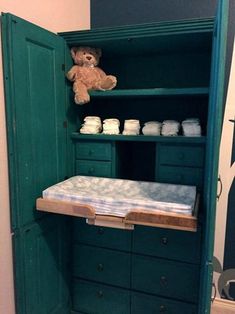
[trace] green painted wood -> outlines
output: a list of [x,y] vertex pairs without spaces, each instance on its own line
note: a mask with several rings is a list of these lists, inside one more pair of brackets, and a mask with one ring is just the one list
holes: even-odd
[[68,247],[69,233],[68,224],[63,217],[59,217],[51,216],[29,225],[16,231],[13,238],[14,242],[15,271],[16,295],[16,311],[20,314],[39,314],[43,313],[64,314],[69,313],[69,299],[70,279],[67,266],[69,261],[68,257],[69,245]]
[[200,264],[200,252],[201,230],[198,230],[196,233],[165,229],[148,227],[142,226],[135,226],[133,233],[133,248],[132,250],[134,253],[141,254],[174,260],[183,261],[190,263]]
[[66,174],[66,130],[63,126],[66,116],[65,104],[64,73],[62,69],[62,63],[64,59],[64,43],[62,39],[51,33],[12,15],[3,14],[4,49],[3,53],[5,74],[6,98],[10,175],[12,222],[13,229],[24,225],[42,216],[35,211],[35,199],[40,196],[43,189],[63,179]]
[[199,266],[196,265],[183,263],[139,255],[132,255],[132,289],[148,293],[179,300],[198,303],[198,286]]
[[111,161],[106,161],[86,160],[77,160],[76,163],[76,167],[75,174],[80,175],[94,176],[101,177],[111,177],[113,176],[112,171],[112,165]]
[[130,313],[130,292],[127,290],[112,287],[95,283],[91,283],[87,281],[81,280],[77,280],[74,282],[73,297],[73,309],[82,313],[91,314],[126,314]]
[[130,288],[130,277],[131,259],[130,254],[117,251],[89,246],[78,244],[80,245],[74,245],[73,256],[74,254],[74,259],[73,276],[78,277],[84,279],[112,285],[126,288]]
[[73,237],[74,243],[78,243],[90,245],[117,250],[130,252],[131,248],[132,232],[128,230],[125,230],[110,228],[95,226],[88,225],[84,219],[78,219],[73,219]]
[[119,90],[121,89],[116,89],[109,91],[90,91],[89,94],[93,97],[103,98],[110,97],[149,97],[154,96],[152,97],[161,96],[188,96],[195,95],[193,96],[202,95],[208,95],[209,91],[209,89],[205,87],[200,88],[196,87],[194,88],[163,88],[141,89],[127,89]]
[[156,297],[149,295],[148,295],[135,292],[131,294],[131,314],[154,314],[158,313],[183,314],[194,314],[198,313],[197,311],[197,307],[194,305],[162,298]]

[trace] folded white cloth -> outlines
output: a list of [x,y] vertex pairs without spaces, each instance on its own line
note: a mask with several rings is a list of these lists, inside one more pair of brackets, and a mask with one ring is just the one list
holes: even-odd
[[193,118],[189,118],[191,119],[187,119],[182,122],[182,127],[184,137],[185,136],[201,136],[201,128],[199,119]]
[[124,125],[124,129],[122,134],[125,135],[139,135],[140,128],[140,124],[139,120],[133,119],[127,119],[129,120],[125,120]]
[[164,120],[162,124],[161,134],[164,136],[174,136],[178,135],[179,130],[180,126],[180,123],[178,121],[172,120]]
[[100,133],[101,129],[102,129],[101,125],[101,121],[100,117],[94,116],[86,116],[84,119],[84,123],[80,129],[80,133],[85,134],[95,134]]
[[114,118],[108,118],[110,119],[105,119],[103,122],[103,132],[102,132],[103,134],[116,135],[120,133],[119,127],[120,125],[120,121],[118,119]]
[[149,121],[145,123],[143,128],[142,129],[142,133],[145,135],[151,135],[156,136],[160,135],[161,127],[162,124],[160,122],[156,121]]

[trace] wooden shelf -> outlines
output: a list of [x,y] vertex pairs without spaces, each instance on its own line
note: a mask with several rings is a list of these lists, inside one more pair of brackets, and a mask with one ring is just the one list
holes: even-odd
[[100,98],[121,97],[157,97],[184,96],[207,96],[209,93],[209,88],[203,87],[193,87],[191,88],[161,88],[139,89],[116,89],[109,91],[90,91],[90,93],[89,93],[91,97]]
[[175,136],[159,136],[137,135],[120,135],[122,134],[117,135],[95,134],[81,134],[77,132],[73,132],[71,136],[72,139],[87,140],[93,140],[114,141],[129,141],[148,142],[152,142],[181,143],[185,143],[202,144],[206,143],[206,137],[204,136],[197,137]]
[[186,215],[168,212],[161,212],[163,211],[153,212],[149,211],[140,209],[134,209],[127,213],[125,217],[119,217],[107,215],[108,216],[101,215],[97,215],[94,208],[89,205],[72,202],[49,199],[38,198],[36,202],[36,206],[37,210],[47,212],[72,216],[86,218],[88,224],[122,229],[126,229],[133,230],[135,225],[142,225],[156,227],[160,227],[164,228],[182,230],[187,231],[196,232],[197,228],[197,221],[199,202],[199,196],[197,196],[194,209],[193,215]]

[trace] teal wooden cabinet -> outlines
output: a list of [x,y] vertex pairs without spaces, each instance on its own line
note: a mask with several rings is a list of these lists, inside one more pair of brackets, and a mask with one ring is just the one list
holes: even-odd
[[[155,23],[87,31],[53,34],[10,14],[1,14],[8,140],[11,213],[14,249],[15,285],[17,314],[30,314],[34,313],[63,314],[71,313],[102,314],[176,313],[201,314],[210,312],[211,281],[217,181],[218,152],[222,119],[223,87],[228,1],[219,1],[217,18]],[[198,219],[198,229],[196,233],[139,226],[133,231],[128,231],[89,226],[79,219],[62,217],[58,222],[56,215],[38,214],[35,209],[36,198],[40,197],[43,189],[68,177],[81,174],[138,180],[153,181],[196,185],[200,196]],[[117,76],[118,84],[115,90],[105,92],[91,91],[91,102],[84,106],[76,106],[73,101],[72,86],[64,76],[73,64],[69,48],[80,45],[99,47],[103,50],[102,69]],[[98,115],[102,119],[113,117],[121,120],[121,132],[125,119],[139,119],[142,127],[146,121],[176,120],[180,122],[188,118],[199,118],[202,128],[202,137],[184,137],[181,129],[178,136],[163,136],[85,135],[78,132],[86,115]]]

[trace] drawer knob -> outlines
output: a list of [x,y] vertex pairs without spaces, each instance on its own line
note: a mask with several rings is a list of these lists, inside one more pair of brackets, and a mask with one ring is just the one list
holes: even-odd
[[95,171],[94,167],[90,167],[88,171],[89,175],[90,174],[94,173],[94,169]]
[[104,268],[102,263],[99,263],[97,266],[97,270],[100,272],[102,272]]
[[97,293],[98,297],[101,298],[103,297],[103,291],[101,290],[100,289]]
[[182,151],[179,155],[179,160],[184,160],[185,156],[183,152]]
[[168,243],[168,238],[166,237],[162,237],[161,239],[161,243],[165,245],[169,244]]
[[92,148],[91,150],[90,148],[89,153],[90,156],[94,154],[94,150]]
[[104,228],[100,227],[98,230],[98,234],[101,235],[105,234],[104,233]]
[[162,313],[166,313],[167,311],[167,310],[166,306],[162,305],[161,304],[159,309],[161,314]]
[[161,285],[163,286],[167,286],[167,280],[165,276],[161,276],[160,281]]

